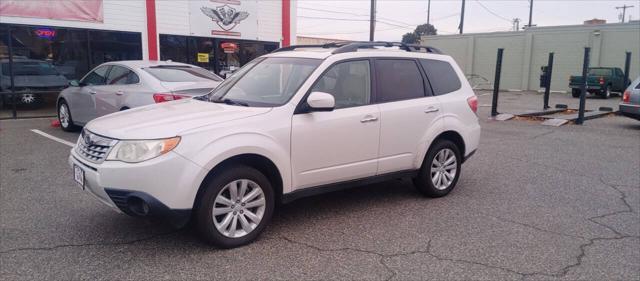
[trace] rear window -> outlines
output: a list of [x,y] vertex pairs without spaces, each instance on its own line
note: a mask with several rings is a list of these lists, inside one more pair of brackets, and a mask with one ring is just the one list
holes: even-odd
[[143,69],[157,79],[164,82],[205,82],[210,81],[221,82],[223,79],[216,75],[204,69],[200,68],[184,66],[160,66],[156,67],[150,67]]
[[589,69],[589,71],[588,75],[597,76],[607,76],[611,75],[611,69],[595,68],[593,69]]
[[435,95],[442,95],[459,90],[461,87],[461,82],[452,66],[448,62],[439,60],[421,59],[420,62],[424,69],[426,73],[427,77]]

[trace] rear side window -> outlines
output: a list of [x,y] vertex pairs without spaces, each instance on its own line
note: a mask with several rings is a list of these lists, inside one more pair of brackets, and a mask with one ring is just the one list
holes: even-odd
[[124,67],[117,66],[113,66],[107,78],[107,85],[122,85],[133,84],[138,83],[137,75],[130,70]]
[[421,59],[420,61],[425,71],[432,88],[435,95],[442,95],[459,90],[461,87],[461,82],[452,66],[448,62],[439,60]]
[[414,60],[379,59],[375,61],[376,79],[376,84],[377,90],[376,94],[378,102],[387,102],[412,99],[425,97],[425,91],[423,78],[418,66]]

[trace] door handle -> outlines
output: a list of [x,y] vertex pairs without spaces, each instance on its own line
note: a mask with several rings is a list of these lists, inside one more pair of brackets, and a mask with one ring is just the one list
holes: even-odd
[[359,121],[362,123],[374,122],[378,120],[378,118],[370,115],[366,116],[365,117],[365,118]]
[[427,108],[424,112],[427,113],[431,113],[439,111],[439,108],[438,108],[431,106]]
[[118,91],[114,93],[119,96],[120,96],[124,94],[124,92],[122,91]]
[[93,90],[89,90],[89,94],[94,95],[97,93],[97,92]]

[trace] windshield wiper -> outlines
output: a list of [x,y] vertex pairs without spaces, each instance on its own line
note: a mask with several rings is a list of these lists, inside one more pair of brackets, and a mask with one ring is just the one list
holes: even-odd
[[227,98],[221,98],[223,99],[219,99],[212,101],[215,103],[224,103],[230,105],[235,105],[244,106],[248,107],[249,105],[248,103],[240,101],[234,100]]

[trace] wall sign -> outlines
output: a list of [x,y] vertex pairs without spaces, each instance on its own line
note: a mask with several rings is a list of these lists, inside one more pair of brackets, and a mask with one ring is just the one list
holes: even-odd
[[54,0],[27,1],[23,0],[2,0],[0,3],[0,15],[5,16],[25,17],[64,20],[73,20],[95,22],[103,22],[103,0],[66,0],[62,1]]
[[197,53],[197,62],[200,63],[209,63],[209,54],[207,53]]
[[256,39],[258,34],[257,29],[258,24],[257,19],[257,0],[196,0],[190,2],[190,17],[191,31],[192,35],[211,37],[212,35],[218,37],[232,37],[239,38]]

